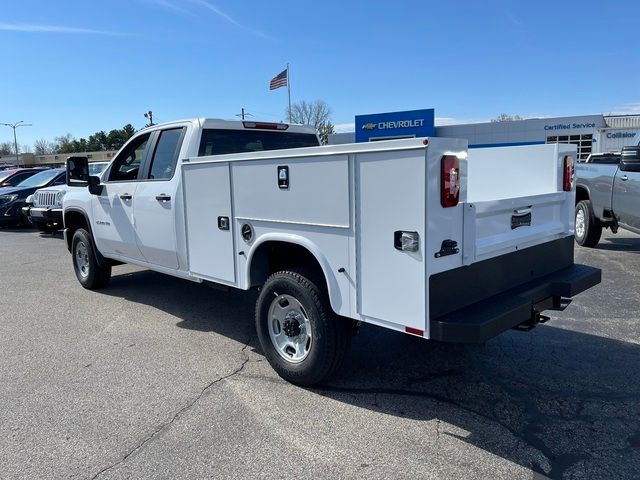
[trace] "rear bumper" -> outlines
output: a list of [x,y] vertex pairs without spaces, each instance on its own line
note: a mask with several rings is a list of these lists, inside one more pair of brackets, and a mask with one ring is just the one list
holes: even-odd
[[[430,333],[429,338],[445,342],[482,343],[509,329],[523,325],[534,326],[540,318],[540,313],[546,310],[562,310],[563,298],[570,298],[600,283],[601,279],[601,269],[573,263],[573,236],[563,239],[509,254],[432,277],[430,283],[431,307]],[[460,307],[452,312],[448,310],[448,304]],[[466,300],[466,304],[460,306],[460,302]],[[455,302],[456,295],[461,298]]]
[[438,341],[468,343],[482,343],[509,329],[528,323],[533,327],[537,321],[540,313],[546,310],[561,310],[562,299],[572,297],[600,283],[601,279],[601,269],[579,264],[574,265],[543,278],[529,283],[430,321],[430,338]]

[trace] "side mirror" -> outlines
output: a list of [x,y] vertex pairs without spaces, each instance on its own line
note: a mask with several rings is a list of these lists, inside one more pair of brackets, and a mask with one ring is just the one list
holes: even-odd
[[96,195],[101,195],[103,190],[103,186],[100,182],[100,177],[96,176],[89,176],[88,181],[88,189],[91,194]]
[[623,147],[622,153],[619,167],[621,171],[632,172],[640,172],[640,147]]
[[89,180],[88,157],[72,156],[67,158],[66,167],[67,174],[66,179],[67,185],[73,187],[85,187],[89,184]]

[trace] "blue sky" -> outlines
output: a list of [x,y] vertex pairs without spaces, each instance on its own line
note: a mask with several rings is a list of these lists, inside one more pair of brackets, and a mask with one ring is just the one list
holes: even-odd
[[[24,120],[34,125],[19,129],[19,143],[31,145],[36,138],[50,139],[68,133],[78,137],[132,123],[137,129],[145,125],[144,112],[151,109],[158,122],[197,116],[232,118],[244,107],[258,118],[282,121],[287,101],[286,88],[269,92],[268,81],[290,62],[293,101],[323,99],[332,107],[334,124],[350,124],[355,114],[434,107],[440,123],[488,120],[503,112],[533,117],[615,112],[640,114],[640,3],[636,0],[603,2],[486,0],[482,1],[334,1],[126,0],[23,0],[4,3],[0,13],[0,51],[4,66],[0,75],[0,123]],[[11,129],[1,127],[0,142],[12,139]]]

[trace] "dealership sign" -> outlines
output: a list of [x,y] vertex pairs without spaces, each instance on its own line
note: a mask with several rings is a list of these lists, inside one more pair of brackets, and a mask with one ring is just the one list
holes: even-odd
[[544,125],[544,131],[555,130],[566,130],[583,129],[587,129],[596,128],[596,123],[557,123],[559,124],[548,125]]
[[367,142],[373,139],[417,137],[430,136],[435,136],[434,117],[434,109],[426,109],[424,110],[418,110],[399,112],[394,112],[356,116],[355,120],[356,134],[356,142]]
[[636,136],[637,132],[607,132],[606,134],[606,138],[613,139],[624,139],[633,138]]

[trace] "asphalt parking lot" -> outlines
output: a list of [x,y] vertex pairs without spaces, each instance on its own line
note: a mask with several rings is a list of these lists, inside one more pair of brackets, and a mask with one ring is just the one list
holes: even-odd
[[0,229],[0,479],[53,478],[368,478],[547,478],[588,479],[638,478],[640,459],[640,236],[605,232],[599,250],[577,249],[577,261],[603,268],[603,284],[578,297],[570,307],[530,333],[509,332],[483,346],[440,345],[373,327],[363,327],[339,376],[324,388],[303,389],[281,381],[262,358],[253,330],[254,292],[224,292],[129,266],[115,267],[111,286],[99,292],[84,291],[77,282],[61,237],[42,235],[34,231]]

